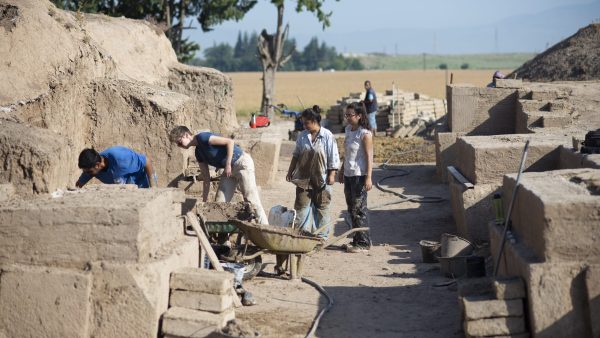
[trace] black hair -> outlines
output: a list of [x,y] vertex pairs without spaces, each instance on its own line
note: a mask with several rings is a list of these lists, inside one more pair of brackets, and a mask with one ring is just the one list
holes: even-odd
[[370,80],[367,80],[363,83],[366,84],[364,85],[369,84],[370,87],[371,85],[371,84]]
[[361,102],[354,102],[347,105],[346,107],[347,111],[349,109],[353,110],[356,114],[360,116],[359,122],[359,126],[367,130],[371,130],[370,124],[369,123],[365,105],[363,101],[359,101]]
[[92,148],[86,148],[80,153],[78,161],[78,167],[81,169],[90,169],[94,167],[97,163],[101,162],[101,157],[99,153],[95,150]]
[[318,105],[314,105],[312,108],[306,109],[302,112],[301,117],[302,119],[310,121],[314,121],[320,124],[321,118],[321,109]]

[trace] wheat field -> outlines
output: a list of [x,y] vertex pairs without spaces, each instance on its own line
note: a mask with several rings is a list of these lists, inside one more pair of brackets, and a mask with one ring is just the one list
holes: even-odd
[[[438,98],[445,98],[446,71],[442,70],[406,70],[402,71],[355,71],[321,72],[279,72],[276,76],[275,103],[285,103],[292,109],[301,109],[300,99],[306,107],[317,104],[326,110],[330,106],[335,104],[338,99],[352,92],[360,92],[364,90],[363,86],[364,80],[370,80],[373,86],[377,92],[383,92],[392,88],[392,82],[401,90],[412,91]],[[257,72],[247,73],[228,73],[233,82],[235,106],[238,115],[245,115],[259,110],[262,90],[261,73]],[[448,70],[448,81],[452,72],[454,83],[468,83],[484,87],[491,79],[494,70]],[[506,75],[511,70],[502,70]]]

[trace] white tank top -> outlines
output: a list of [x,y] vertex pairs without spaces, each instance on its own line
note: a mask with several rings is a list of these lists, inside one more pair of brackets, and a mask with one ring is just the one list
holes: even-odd
[[344,175],[349,177],[354,176],[365,176],[367,173],[367,158],[363,141],[363,136],[371,133],[372,132],[359,126],[356,131],[351,130],[352,126],[348,124],[345,128],[345,138],[344,145],[345,149],[344,162]]

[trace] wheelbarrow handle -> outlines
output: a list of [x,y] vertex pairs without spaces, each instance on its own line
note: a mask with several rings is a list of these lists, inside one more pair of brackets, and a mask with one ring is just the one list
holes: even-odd
[[355,233],[356,232],[365,232],[369,230],[369,228],[365,227],[362,227],[358,228],[354,228],[350,230],[347,231],[341,235],[332,238],[325,242],[321,245],[316,248],[316,250],[320,250],[325,248],[336,243],[340,240],[345,238],[351,234]]

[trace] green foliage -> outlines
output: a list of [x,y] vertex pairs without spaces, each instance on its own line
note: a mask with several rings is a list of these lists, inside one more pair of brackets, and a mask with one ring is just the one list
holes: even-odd
[[86,12],[89,13],[94,13],[98,11],[98,7],[101,1],[102,0],[50,0],[58,8],[65,10]]
[[442,63],[438,65],[438,68],[443,70],[448,69],[448,65],[446,63]]
[[242,19],[247,12],[252,9],[257,2],[257,0],[201,0],[199,1],[194,1],[198,3],[198,15],[197,19],[200,24],[203,31],[206,32],[212,30],[213,27],[219,25],[225,21],[232,20],[238,21]]
[[96,13],[101,13],[117,17],[122,16],[134,19],[146,19],[156,23],[163,28],[181,62],[189,62],[195,57],[195,53],[201,47],[196,43],[183,38],[183,31],[186,27],[184,22],[179,21],[179,17],[196,17],[203,31],[209,31],[215,26],[227,20],[239,20],[256,4],[257,0],[51,0],[57,7],[66,10]]
[[[261,71],[262,69],[256,50],[258,40],[258,36],[255,32],[251,34],[239,32],[234,48],[227,44],[219,44],[204,50],[205,60],[194,60],[191,64],[202,65],[218,69],[225,72],[242,71]],[[365,68],[358,58],[348,58],[343,56],[336,51],[335,47],[329,46],[324,42],[319,43],[318,39],[315,37],[306,45],[303,51],[292,51],[297,42],[293,39],[289,39],[284,43],[289,49],[284,52],[287,53],[292,52],[292,57],[284,66],[281,70],[286,71],[309,71],[323,69],[348,70],[361,70]]]
[[[305,10],[311,12],[315,14],[319,22],[322,23],[323,29],[330,26],[330,19],[332,12],[325,13],[322,9],[322,6],[325,0],[296,0],[296,12],[301,12]],[[271,2],[277,6],[278,4],[283,3],[284,0],[272,0]],[[336,0],[334,1],[340,1]]]
[[459,68],[464,70],[469,68],[469,64],[468,63],[464,63],[460,66],[461,67]]

